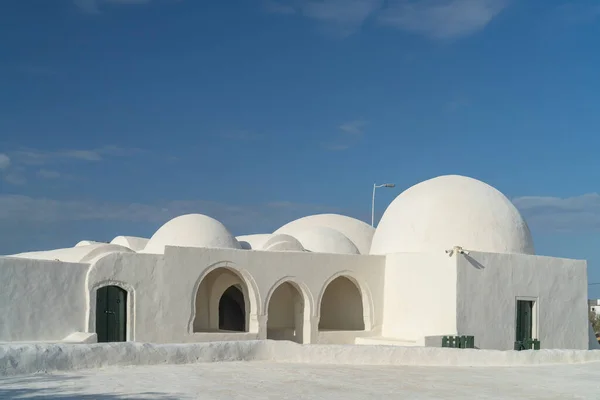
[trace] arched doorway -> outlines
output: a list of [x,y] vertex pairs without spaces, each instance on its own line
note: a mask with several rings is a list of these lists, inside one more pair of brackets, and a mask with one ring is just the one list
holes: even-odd
[[123,289],[117,286],[104,286],[96,290],[96,332],[98,342],[123,342],[127,340],[127,292]]
[[213,270],[203,278],[197,290],[195,302],[195,315],[193,323],[193,332],[248,332],[250,306],[248,300],[248,289],[243,279],[233,270],[224,267]]
[[304,314],[305,304],[303,297],[299,289],[292,282],[284,282],[277,287],[270,297],[268,307],[267,332],[267,339],[296,341],[298,343],[303,343]]
[[219,301],[219,330],[230,331],[245,331],[245,305],[243,293],[237,286],[230,286],[222,295]]
[[359,289],[355,283],[346,277],[340,276],[329,283],[325,290],[321,299],[320,308],[320,318],[318,328],[320,330],[353,331],[360,331],[365,329],[363,309],[363,300]]

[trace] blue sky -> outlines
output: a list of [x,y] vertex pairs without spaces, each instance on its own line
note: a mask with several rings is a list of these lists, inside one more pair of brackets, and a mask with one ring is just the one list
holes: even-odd
[[[204,0],[5,0],[0,9],[0,254],[73,245],[80,239],[109,240],[117,234],[148,236],[170,217],[187,212],[202,212],[223,221],[235,234],[270,231],[294,218],[321,212],[339,212],[369,221],[372,182],[395,182],[397,188],[378,191],[378,216],[399,191],[427,178],[450,173],[472,176],[495,186],[515,202],[530,223],[539,254],[588,259],[590,280],[600,282],[600,209],[598,156],[600,115],[600,54],[596,40],[600,35],[600,7],[597,1],[511,0]],[[590,295],[600,297],[600,286],[591,288]]]

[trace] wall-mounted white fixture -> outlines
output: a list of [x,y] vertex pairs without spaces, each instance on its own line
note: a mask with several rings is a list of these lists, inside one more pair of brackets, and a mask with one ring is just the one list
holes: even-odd
[[451,249],[445,250],[446,254],[450,257],[451,257],[455,254],[459,254],[468,255],[471,253],[467,250],[466,250],[459,246],[455,246]]

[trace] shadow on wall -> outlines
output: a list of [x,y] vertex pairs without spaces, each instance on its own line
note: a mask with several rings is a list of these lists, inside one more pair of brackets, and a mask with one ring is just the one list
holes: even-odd
[[465,254],[464,255],[464,256],[469,263],[474,267],[477,269],[485,269],[485,266],[475,259],[469,255]]
[[133,396],[127,393],[115,393],[107,394],[103,393],[91,394],[89,390],[84,382],[78,383],[77,380],[82,379],[82,376],[69,374],[63,374],[59,375],[44,375],[22,376],[4,378],[0,378],[0,399],[9,399],[22,398],[38,400],[45,399],[80,400],[115,400],[125,398],[135,400],[157,399],[164,400],[174,400],[179,398],[166,393],[152,392],[137,393]]

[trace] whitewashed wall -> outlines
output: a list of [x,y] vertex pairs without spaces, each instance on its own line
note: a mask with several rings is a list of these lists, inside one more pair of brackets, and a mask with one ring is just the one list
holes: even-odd
[[387,338],[391,338],[406,341],[414,341],[419,345],[424,345],[424,336],[449,335],[457,333],[456,318],[456,261],[443,252],[434,253],[399,253],[387,255],[385,274],[385,290],[383,325],[382,335]]
[[[162,331],[168,331],[168,310],[161,306],[169,294],[163,291],[162,285],[164,270],[164,261],[162,255],[152,255],[129,253],[113,253],[101,258],[94,263],[90,269],[86,279],[85,289],[86,295],[86,332],[95,332],[96,314],[96,290],[104,286],[113,285],[119,286],[128,292],[127,301],[127,340],[146,341],[152,341],[153,337],[163,335]],[[146,328],[138,333],[136,328],[141,324]]]
[[510,350],[514,348],[516,324],[516,297],[531,297],[537,300],[537,335],[543,348],[580,349],[588,348],[587,265],[585,261],[537,256],[510,254],[480,253],[472,252],[467,256],[458,255],[457,323],[459,334],[475,335],[475,346],[485,349]]
[[60,341],[73,332],[85,331],[86,298],[85,293],[85,276],[90,265],[7,257],[0,257],[0,342],[7,341]]
[[[340,342],[353,342],[353,337],[378,334],[381,326],[383,305],[383,285],[385,258],[380,256],[361,256],[287,252],[271,252],[168,247],[164,255],[138,254],[112,254],[98,260],[93,266],[87,278],[87,301],[90,311],[87,317],[87,328],[93,332],[95,328],[95,292],[99,287],[110,284],[118,284],[129,292],[128,340],[159,342],[185,342],[266,338],[268,300],[274,290],[283,282],[292,282],[301,290],[306,306],[304,317],[304,342],[319,342],[321,337],[317,329],[319,317],[319,302],[328,283],[338,276],[347,276],[359,285],[363,300],[363,309],[366,332],[356,331],[333,333],[327,337],[338,334]],[[243,278],[247,288],[249,319],[247,324],[249,332],[239,333],[193,333],[193,323],[197,288],[202,278],[213,270],[224,267],[236,272]]]
[[[461,334],[475,335],[478,348],[512,350],[515,336],[515,304],[517,297],[535,298],[537,303],[537,335],[544,348],[588,349],[587,294],[586,262],[537,256],[478,253],[449,257],[444,253],[400,253],[387,256],[362,256],[309,253],[183,248],[169,247],[164,255],[117,253],[102,256],[91,265],[6,257],[0,260],[0,341],[59,341],[77,331],[95,332],[96,289],[108,285],[118,285],[128,291],[128,340],[151,342],[195,342],[215,340],[265,339],[267,335],[269,301],[275,289],[288,281],[300,293],[304,307],[300,320],[284,316],[289,303],[282,300],[273,308],[275,323],[270,326],[272,333],[289,338],[293,335],[302,343],[353,343],[356,337],[380,337],[422,343],[426,336]],[[225,268],[236,273],[246,288],[248,332],[232,333],[194,332],[194,312],[204,312],[196,306],[196,292],[204,276],[219,268]],[[363,303],[338,304],[341,316],[350,317],[362,311],[365,329],[361,331],[319,331],[320,302],[327,285],[338,276],[346,276],[359,286]],[[218,279],[211,293],[213,306],[232,280],[230,274]],[[294,301],[294,310],[299,311],[298,302]],[[340,292],[333,297],[347,298]],[[293,325],[302,332],[290,331]],[[340,290],[346,285],[332,285]]]

